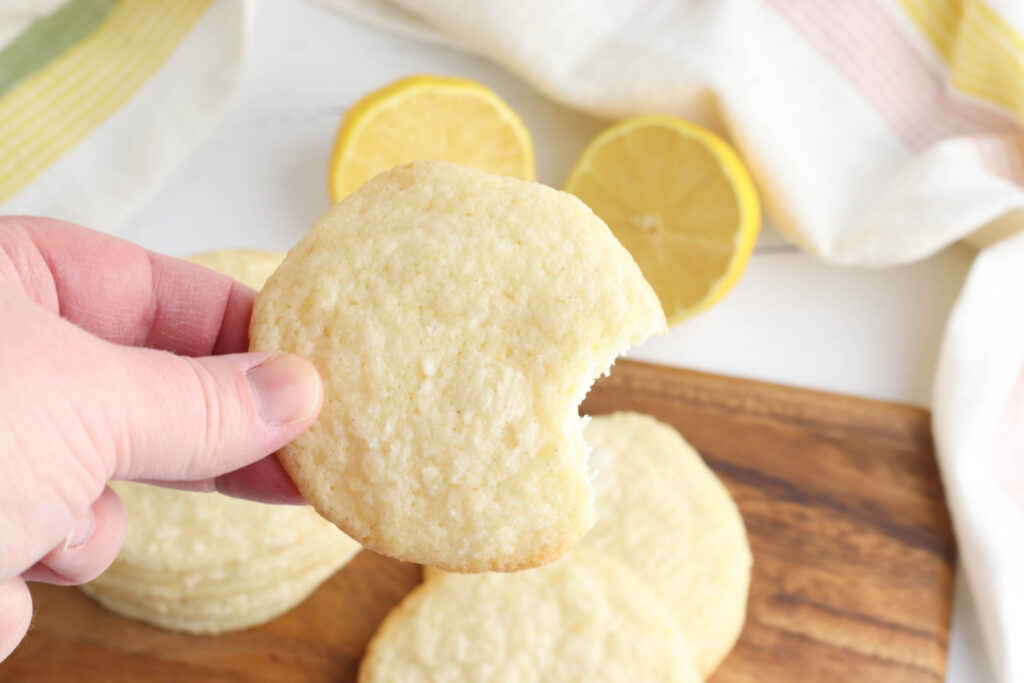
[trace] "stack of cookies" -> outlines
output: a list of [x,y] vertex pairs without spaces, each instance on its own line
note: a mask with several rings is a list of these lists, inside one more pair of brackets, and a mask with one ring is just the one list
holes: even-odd
[[265,505],[212,493],[185,492],[141,484],[120,482],[112,485],[124,501],[128,522],[125,545],[110,569],[81,589],[112,611],[169,629],[198,633],[217,633],[258,625],[296,606],[362,548],[307,507]]
[[[308,507],[267,505],[211,493],[187,492],[128,482],[117,482],[112,485],[124,503],[127,519],[125,545],[110,569],[81,589],[112,611],[170,629],[196,633],[215,633],[249,627],[266,621],[296,606],[359,551],[362,547]],[[257,289],[283,258],[283,254],[248,252],[217,252],[194,257],[193,261],[233,277]]]

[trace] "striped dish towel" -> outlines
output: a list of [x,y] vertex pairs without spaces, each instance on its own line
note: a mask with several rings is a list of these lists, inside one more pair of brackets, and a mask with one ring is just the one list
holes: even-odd
[[674,113],[710,126],[730,138],[751,168],[770,217],[793,241],[830,263],[879,267],[919,259],[962,239],[982,248],[949,322],[940,356],[933,401],[936,443],[965,568],[981,614],[987,647],[1001,681],[1024,682],[1024,231],[1024,162],[1024,0],[584,0],[565,2],[514,0],[468,3],[458,0],[319,0],[364,21],[420,39],[444,42],[494,59],[560,102],[610,119],[651,112]]
[[247,28],[248,0],[7,0],[0,2],[0,212],[41,214],[81,223],[97,229],[112,230],[157,188],[223,110],[239,79]]

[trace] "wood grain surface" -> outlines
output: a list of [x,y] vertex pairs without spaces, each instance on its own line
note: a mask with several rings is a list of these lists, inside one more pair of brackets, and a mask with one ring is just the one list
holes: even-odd
[[[748,620],[739,644],[711,679],[714,683],[850,681],[941,681],[944,676],[952,598],[955,546],[932,449],[928,413],[915,408],[624,361],[592,390],[582,410],[595,414],[627,409],[648,413],[678,428],[700,451],[736,497],[747,526],[755,559]],[[168,632],[107,613],[75,589],[33,584],[36,614],[29,636],[0,669],[2,681],[175,681],[179,680],[354,681],[365,644],[389,609],[420,580],[421,570],[365,551],[296,609],[260,628],[214,637],[197,637]]]

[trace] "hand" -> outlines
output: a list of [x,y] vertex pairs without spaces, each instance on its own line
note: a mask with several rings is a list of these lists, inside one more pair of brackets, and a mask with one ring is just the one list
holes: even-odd
[[21,641],[31,618],[31,601],[25,579],[70,585],[91,580],[107,567],[122,546],[125,519],[119,498],[105,483],[113,479],[157,482],[194,490],[211,490],[268,502],[303,502],[272,453],[307,429],[319,412],[323,393],[319,377],[312,364],[289,354],[245,353],[254,292],[231,279],[198,266],[147,251],[120,240],[69,224],[41,218],[0,217],[0,661]]

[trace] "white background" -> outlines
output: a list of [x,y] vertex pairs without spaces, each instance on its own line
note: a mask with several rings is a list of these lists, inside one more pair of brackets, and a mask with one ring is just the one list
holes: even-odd
[[[559,187],[580,151],[608,122],[562,108],[491,63],[441,47],[421,44],[364,27],[326,9],[292,0],[263,0],[257,5],[250,49],[239,93],[225,117],[203,144],[119,234],[151,249],[178,256],[220,248],[289,249],[328,207],[326,168],[335,130],[346,109],[366,93],[411,72],[450,74],[476,79],[495,89],[519,112],[535,137],[539,181]],[[931,382],[943,326],[974,253],[958,245],[918,264],[884,270],[842,269],[826,265],[795,250],[766,225],[744,278],[719,305],[632,352],[632,357],[653,362],[925,406],[930,403]],[[971,605],[959,582],[948,681],[988,681]]]

